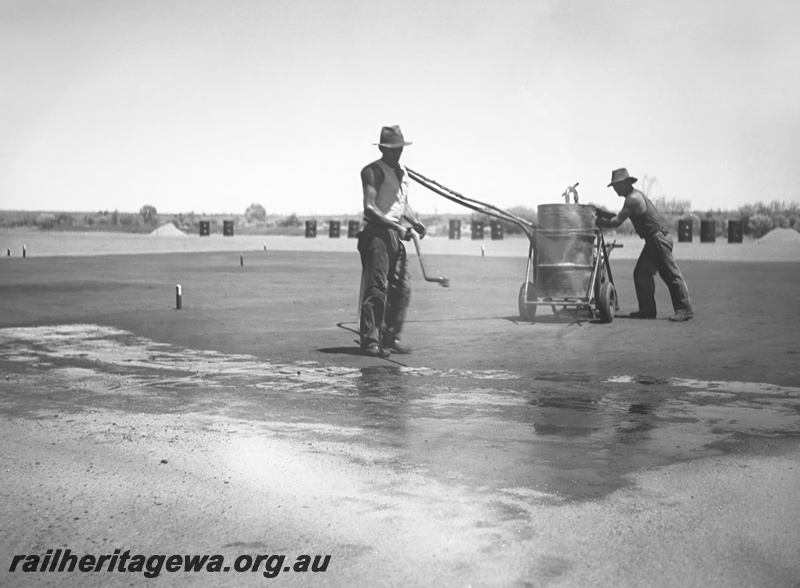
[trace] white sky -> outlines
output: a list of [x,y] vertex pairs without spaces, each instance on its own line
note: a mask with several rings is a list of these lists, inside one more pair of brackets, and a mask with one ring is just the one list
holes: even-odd
[[[361,206],[360,168],[380,155],[375,146],[382,125],[400,124],[411,145],[402,160],[410,167],[466,195],[504,207],[558,202],[565,185],[580,181],[581,199],[617,208],[620,201],[607,186],[613,168],[626,166],[633,175],[656,177],[661,193],[692,202],[696,209],[732,209],[747,202],[800,201],[800,4],[795,0],[551,0],[0,0],[0,209],[88,211],[107,210],[135,211],[149,203],[162,212],[243,213],[250,203],[262,203],[269,213],[328,214],[357,213]],[[419,212],[467,212],[415,184],[410,201]]]

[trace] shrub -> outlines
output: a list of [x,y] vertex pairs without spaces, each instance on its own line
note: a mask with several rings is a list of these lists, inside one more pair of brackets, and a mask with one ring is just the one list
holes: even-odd
[[764,214],[754,214],[749,220],[750,234],[757,239],[763,236],[773,229],[775,225],[772,218]]
[[41,229],[52,229],[56,223],[56,219],[55,215],[45,213],[38,216],[36,220],[36,225]]
[[283,219],[276,224],[281,227],[298,227],[302,225],[301,221],[300,221],[295,213],[292,213],[289,217]]
[[777,214],[773,220],[775,227],[780,228],[790,228],[791,226],[790,219],[786,216],[782,214]]
[[60,213],[56,218],[56,223],[62,226],[71,226],[75,220],[72,215],[65,213]]

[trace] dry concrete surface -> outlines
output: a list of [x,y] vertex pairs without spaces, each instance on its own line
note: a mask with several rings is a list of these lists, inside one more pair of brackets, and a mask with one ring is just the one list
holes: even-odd
[[[354,339],[360,266],[355,251],[263,251],[8,258],[0,262],[0,527],[0,586],[256,585],[345,586],[800,586],[800,270],[799,260],[679,259],[696,309],[695,320],[673,325],[667,288],[658,281],[659,319],[641,322],[619,316],[611,323],[559,317],[543,307],[533,323],[520,320],[516,306],[526,258],[441,253],[425,256],[429,274],[448,276],[450,288],[423,281],[412,254],[414,290],[404,337],[415,352],[385,360],[361,357]],[[74,555],[117,555],[97,571],[31,571],[67,548]],[[223,555],[222,571],[170,571],[153,558],[158,555]],[[611,260],[623,314],[635,310],[632,253]],[[292,567],[316,556],[317,571]],[[182,309],[176,310],[175,285],[182,285]],[[258,562],[258,570],[238,572],[235,568]]]

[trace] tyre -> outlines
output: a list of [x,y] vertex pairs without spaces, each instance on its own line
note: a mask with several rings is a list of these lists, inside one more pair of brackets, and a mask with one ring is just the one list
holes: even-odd
[[600,286],[598,299],[597,300],[597,308],[602,322],[609,323],[613,321],[616,307],[616,291],[614,285],[610,282],[605,282]]
[[[525,304],[525,289],[526,285],[524,282],[519,289],[518,302],[519,314],[522,319],[530,322],[534,320],[536,312],[536,305],[529,305]],[[535,288],[532,282],[527,283],[528,290],[527,301],[535,301],[537,297],[536,295]]]

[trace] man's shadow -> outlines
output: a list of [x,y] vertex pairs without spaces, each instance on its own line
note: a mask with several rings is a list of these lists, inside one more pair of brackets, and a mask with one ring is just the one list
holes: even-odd
[[[336,347],[320,348],[316,350],[322,353],[355,356],[364,356],[360,347],[360,333],[354,328],[347,325],[356,323],[348,322],[341,322],[336,324],[336,326],[352,333],[359,337],[353,341],[355,346],[351,347]],[[405,366],[391,357],[387,358],[380,358],[386,361],[401,366]]]

